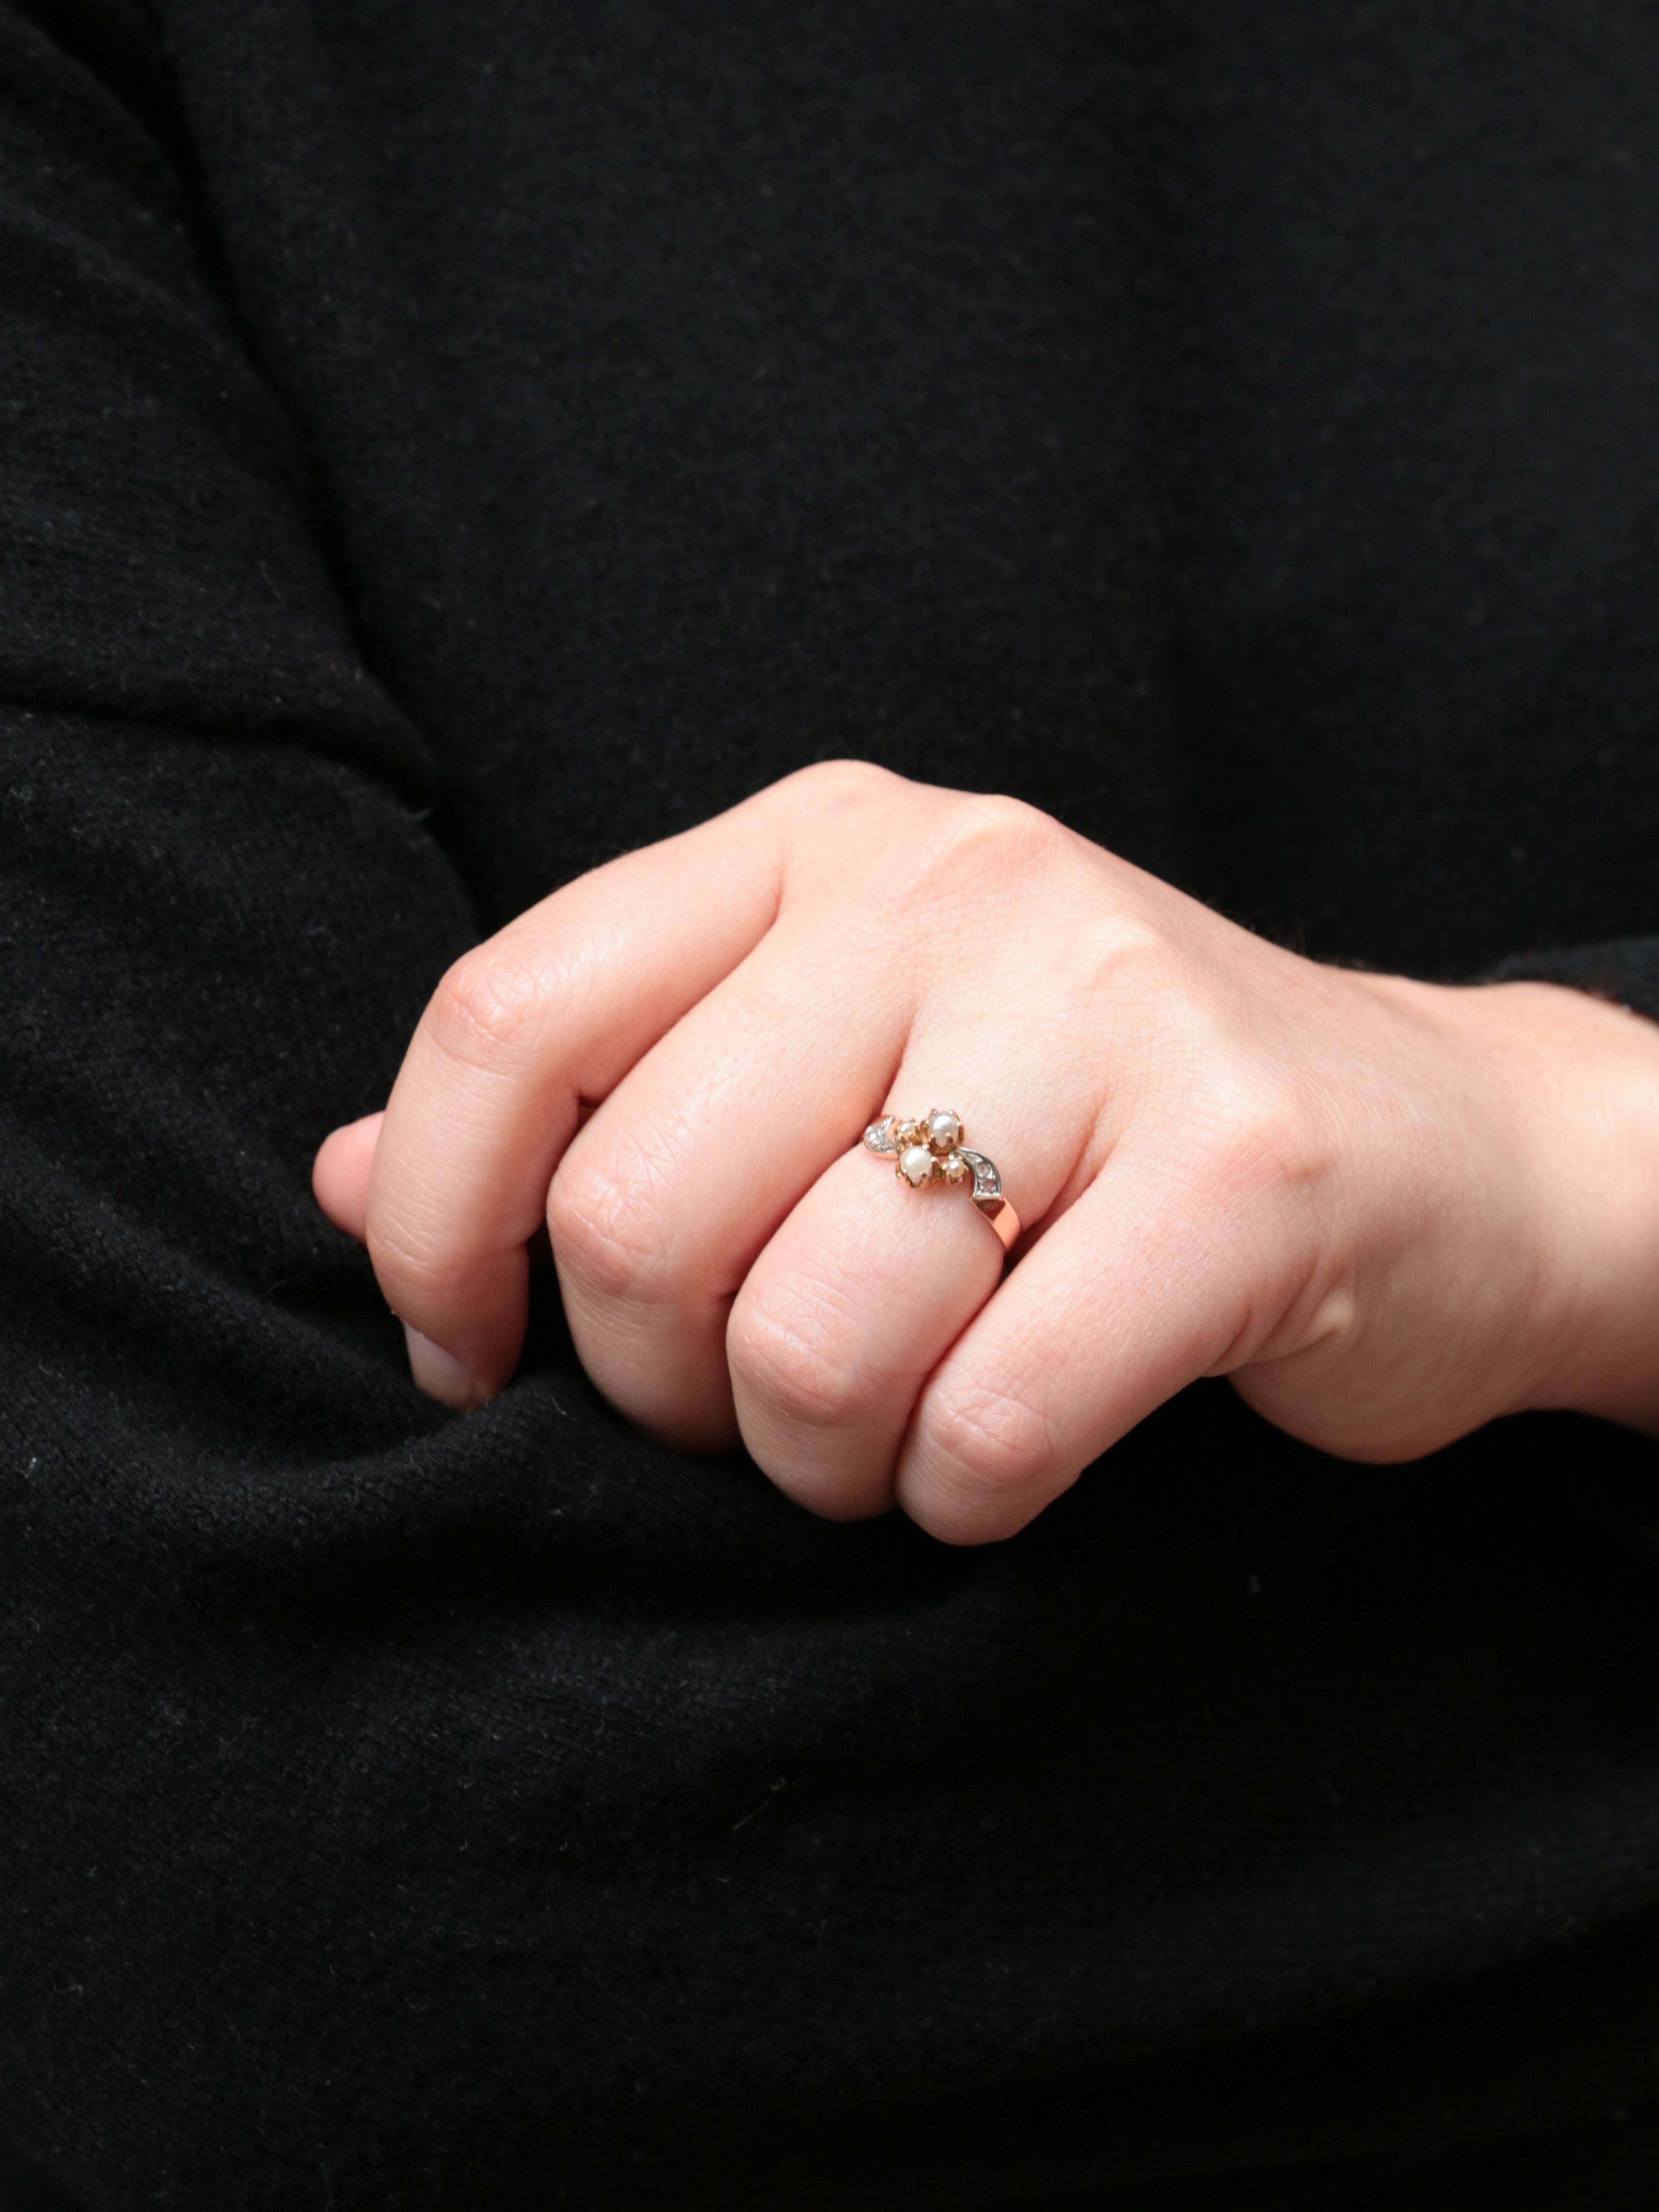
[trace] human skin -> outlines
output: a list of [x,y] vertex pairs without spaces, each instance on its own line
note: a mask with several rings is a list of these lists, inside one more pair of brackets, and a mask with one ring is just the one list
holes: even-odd
[[[743,1443],[774,1482],[817,1514],[851,1519],[898,1506],[942,1540],[978,1543],[1016,1532],[1156,1406],[1197,1376],[1224,1375],[1268,1421],[1331,1453],[1370,1462],[1414,1458],[1503,1413],[1555,1406],[1659,1427],[1659,1027],[1586,994],[1541,983],[1450,988],[1323,966],[1258,938],[1018,801],[944,790],[847,761],[805,769],[690,832],[613,861],[556,891],[454,963],[422,1016],[385,1111],[332,1132],[316,1156],[313,1188],[328,1218],[366,1245],[423,1389],[464,1409],[504,1388],[522,1349],[532,1243],[545,1221],[575,1348],[592,1381],[624,1415],[668,1443],[700,1452]],[[859,1144],[868,1121],[955,1108],[1025,1224],[1005,1274],[1000,1243],[960,1188],[910,1188]]]

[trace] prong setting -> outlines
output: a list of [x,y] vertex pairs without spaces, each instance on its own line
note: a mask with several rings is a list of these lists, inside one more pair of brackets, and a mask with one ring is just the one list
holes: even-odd
[[866,1127],[862,1142],[872,1153],[893,1160],[896,1176],[911,1188],[941,1182],[957,1186],[971,1182],[970,1199],[1008,1251],[1020,1231],[1019,1218],[1003,1194],[999,1171],[987,1156],[966,1146],[963,1121],[955,1109],[933,1107],[923,1118],[886,1115]]
[[898,1178],[915,1188],[939,1181],[957,1186],[969,1181],[975,1156],[963,1150],[963,1124],[955,1109],[933,1107],[924,1117],[886,1116],[867,1127],[864,1135],[865,1146],[877,1155],[892,1158]]

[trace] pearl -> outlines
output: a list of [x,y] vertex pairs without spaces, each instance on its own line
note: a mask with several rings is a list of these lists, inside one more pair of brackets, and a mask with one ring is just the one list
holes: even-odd
[[930,1140],[934,1149],[941,1152],[948,1151],[957,1145],[963,1133],[961,1121],[957,1115],[950,1109],[935,1109],[931,1111],[928,1119],[928,1130]]
[[933,1168],[933,1156],[925,1146],[910,1146],[902,1152],[898,1163],[899,1171],[912,1186],[920,1186],[930,1179]]
[[951,1151],[942,1159],[941,1165],[945,1180],[953,1184],[959,1183],[967,1178],[969,1171],[968,1163],[958,1152]]

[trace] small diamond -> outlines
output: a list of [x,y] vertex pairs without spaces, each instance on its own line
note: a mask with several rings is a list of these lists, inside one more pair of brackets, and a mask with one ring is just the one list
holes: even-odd
[[973,1195],[975,1199],[989,1196],[1000,1196],[1001,1191],[1000,1176],[993,1163],[981,1153],[964,1150],[961,1155],[972,1170],[974,1177]]
[[891,1155],[897,1148],[895,1139],[893,1117],[888,1116],[870,1125],[865,1131],[863,1141],[866,1148],[876,1153]]

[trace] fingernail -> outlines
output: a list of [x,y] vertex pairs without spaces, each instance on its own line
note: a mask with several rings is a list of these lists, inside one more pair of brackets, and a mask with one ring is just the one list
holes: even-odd
[[466,1410],[483,1401],[487,1394],[464,1364],[447,1352],[408,1324],[404,1324],[410,1370],[416,1386],[427,1395],[458,1410]]

